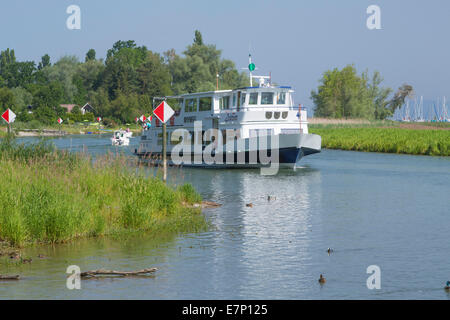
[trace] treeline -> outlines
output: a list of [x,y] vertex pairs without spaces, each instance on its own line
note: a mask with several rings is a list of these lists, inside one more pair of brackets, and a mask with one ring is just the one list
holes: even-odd
[[[32,61],[17,62],[14,50],[6,49],[0,53],[0,108],[10,107],[17,115],[17,121],[26,122],[35,120],[46,124],[53,124],[58,117],[66,117],[66,109],[59,106],[63,104],[75,104],[81,107],[88,101],[95,110],[95,114],[110,122],[129,123],[136,117],[152,111],[152,97],[201,91],[216,90],[216,74],[220,76],[220,89],[228,89],[246,85],[248,81],[246,74],[238,72],[232,61],[221,58],[221,51],[214,45],[204,43],[200,32],[196,30],[193,43],[180,55],[171,49],[161,54],[151,51],[145,46],[139,46],[133,41],[117,41],[107,52],[106,59],[97,59],[95,49],[90,49],[86,54],[84,62],[79,61],[76,56],[65,56],[52,64],[50,56],[46,53],[37,64]],[[80,108],[74,108],[72,112],[78,113]],[[27,106],[33,106],[30,111]]]
[[324,72],[317,91],[311,91],[311,98],[315,106],[315,110],[314,114],[316,117],[337,118],[385,119],[393,115],[396,108],[401,107],[404,103],[406,98],[413,94],[413,89],[411,85],[406,84],[402,85],[394,95],[390,97],[393,91],[391,88],[385,88],[380,86],[383,80],[379,72],[375,71],[371,77],[367,70],[360,75],[358,75],[354,65],[349,65],[340,70],[336,68],[335,69]]

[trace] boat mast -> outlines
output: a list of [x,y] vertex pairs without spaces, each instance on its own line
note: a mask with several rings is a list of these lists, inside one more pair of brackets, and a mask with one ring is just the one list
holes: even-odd
[[249,54],[249,69],[250,83],[250,87],[252,87],[252,80],[253,76],[252,75],[252,71],[253,71],[251,67],[252,65],[252,58],[250,52]]
[[260,87],[265,86],[265,79],[270,79],[270,84],[271,82],[271,76],[253,76],[253,71],[256,70],[255,64],[252,62],[252,58],[250,53],[249,55],[249,64],[247,68],[243,68],[241,69],[246,69],[249,71],[250,83],[250,87],[253,87],[253,78],[258,79],[259,81],[259,85]]

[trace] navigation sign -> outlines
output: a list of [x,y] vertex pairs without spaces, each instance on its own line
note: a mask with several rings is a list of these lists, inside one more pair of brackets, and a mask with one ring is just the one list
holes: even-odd
[[2,115],[2,118],[9,124],[14,122],[16,117],[16,114],[8,108]]
[[146,119],[148,119],[144,116],[146,115],[140,115],[142,116],[138,119],[142,122],[145,122]]
[[175,112],[174,111],[167,103],[168,102],[163,101],[153,112],[156,117],[163,123],[165,123],[173,116]]
[[102,118],[101,117],[97,117],[97,121],[100,122],[101,122]]
[[254,71],[255,69],[255,64],[254,63],[250,63],[248,66],[249,71]]
[[64,121],[62,120],[64,119],[58,118],[57,122],[60,124]]

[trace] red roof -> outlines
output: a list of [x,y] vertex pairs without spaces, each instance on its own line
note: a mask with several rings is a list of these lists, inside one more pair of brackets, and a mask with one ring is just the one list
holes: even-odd
[[61,104],[60,106],[66,109],[68,113],[69,112],[70,113],[75,105],[76,104]]

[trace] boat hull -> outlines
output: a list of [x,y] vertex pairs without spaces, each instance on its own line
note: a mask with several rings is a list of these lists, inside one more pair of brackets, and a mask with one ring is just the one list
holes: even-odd
[[[179,156],[188,160],[181,163],[173,161],[171,158],[170,150],[167,154],[167,160],[169,165],[181,165],[187,167],[232,168],[259,168],[274,165],[267,159],[271,159],[274,152],[278,152],[278,157],[274,157],[273,162],[277,162],[280,167],[284,167],[293,168],[302,157],[316,153],[321,152],[321,137],[313,134],[288,134],[279,136],[278,148],[270,149],[270,137],[269,139],[268,148],[251,150],[248,146],[253,145],[258,145],[249,140],[258,138],[251,138],[243,139],[242,145],[247,146],[245,151],[236,151],[236,147],[231,151],[227,151],[225,145],[222,153],[212,154],[215,160],[213,163],[204,161],[203,154],[187,153],[183,156],[182,152]],[[159,164],[162,158],[162,154],[160,150],[154,152],[145,150],[141,151],[136,149],[135,154],[141,159],[153,164]]]

